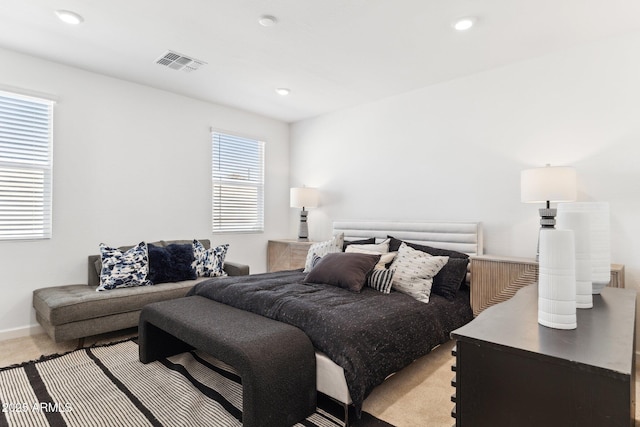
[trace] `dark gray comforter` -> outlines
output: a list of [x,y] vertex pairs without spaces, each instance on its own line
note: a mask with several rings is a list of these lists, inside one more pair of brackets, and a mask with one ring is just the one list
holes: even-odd
[[460,291],[453,302],[433,294],[428,305],[398,292],[384,294],[366,287],[358,294],[334,286],[314,284],[304,284],[305,273],[298,271],[284,272],[217,278],[199,283],[188,294],[198,295],[293,325],[303,330],[310,338],[315,348],[323,352],[345,370],[345,376],[353,402],[359,412],[364,398],[389,375],[403,368],[416,359],[428,353],[436,346],[449,340],[449,332],[469,322],[473,317],[469,302],[469,291]]

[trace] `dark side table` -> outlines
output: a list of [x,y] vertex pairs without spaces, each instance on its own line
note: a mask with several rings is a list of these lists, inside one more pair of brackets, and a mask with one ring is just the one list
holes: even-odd
[[577,310],[577,330],[556,330],[537,324],[537,284],[520,289],[512,299],[488,308],[470,323],[452,332],[451,337],[458,341],[453,352],[456,358],[453,368],[455,392],[451,399],[456,403],[452,414],[458,427],[509,427],[572,426],[581,427],[634,426],[635,406],[635,332],[636,290],[605,288],[600,295],[594,295],[594,308]]

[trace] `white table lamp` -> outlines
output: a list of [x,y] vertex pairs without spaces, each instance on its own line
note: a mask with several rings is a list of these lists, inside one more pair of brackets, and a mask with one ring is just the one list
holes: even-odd
[[290,207],[302,208],[300,215],[300,223],[298,236],[299,240],[308,240],[308,234],[307,213],[306,208],[314,208],[318,206],[319,197],[319,193],[316,188],[304,187],[296,187],[290,189]]
[[549,205],[552,202],[567,202],[576,200],[577,192],[577,182],[575,169],[571,167],[554,167],[547,165],[543,167],[524,170],[521,173],[521,201],[525,203],[545,203],[547,207],[539,209],[541,229],[550,228],[555,228],[555,219],[557,210]]

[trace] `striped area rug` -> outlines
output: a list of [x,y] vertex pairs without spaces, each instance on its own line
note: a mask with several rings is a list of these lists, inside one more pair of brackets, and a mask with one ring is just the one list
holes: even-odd
[[[120,343],[78,350],[36,362],[32,362],[0,371],[0,401],[2,405],[0,427],[9,426],[33,427],[86,426],[106,427],[123,426],[241,426],[242,388],[234,369],[204,353],[196,351],[182,354],[145,365],[138,361],[138,347],[135,341],[129,340]],[[344,425],[340,420],[319,407],[315,413],[297,426],[312,427],[331,427]]]

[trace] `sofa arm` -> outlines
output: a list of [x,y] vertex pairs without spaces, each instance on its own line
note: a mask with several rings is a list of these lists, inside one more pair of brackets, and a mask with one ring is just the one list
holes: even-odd
[[242,264],[233,262],[225,261],[223,269],[229,276],[234,276],[249,275],[250,268],[249,265]]

